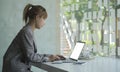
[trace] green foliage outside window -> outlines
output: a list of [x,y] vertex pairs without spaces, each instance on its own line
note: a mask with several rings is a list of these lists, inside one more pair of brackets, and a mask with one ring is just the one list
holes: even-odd
[[[107,7],[104,6],[103,1],[105,0],[102,0],[102,5],[100,8],[99,5],[98,0],[68,0],[70,1],[66,0],[62,0],[62,6],[61,6],[64,11],[63,12],[63,13],[66,17],[68,21],[72,19],[73,19],[72,16],[73,14],[76,20],[78,25],[79,24],[83,23],[85,24],[85,27],[88,28],[83,30],[79,29],[81,30],[80,33],[81,38],[84,38],[86,35],[86,39],[81,39],[81,40],[86,42],[87,45],[99,45],[103,46],[99,48],[102,48],[102,51],[96,51],[95,53],[94,48],[94,46],[92,50],[93,55],[97,55],[104,56],[107,54],[104,54],[104,46],[108,46],[110,50],[109,52],[111,52],[112,48],[116,47],[115,46],[115,43],[109,44],[109,42],[104,41],[104,27],[105,21],[108,17],[108,12],[109,12],[107,8]],[[83,22],[83,20],[85,16],[84,14],[86,13],[87,15],[90,11],[91,15],[92,16],[93,12],[95,12],[97,16],[100,11],[102,11],[102,16],[100,17],[96,16],[98,17],[96,19],[92,19],[92,17],[90,18],[86,19],[85,22]],[[110,0],[110,2],[109,6],[112,6],[114,10],[115,0]],[[95,30],[93,29],[93,25],[95,25],[96,23],[96,27],[102,26],[101,27],[101,28],[97,30]],[[92,1],[91,4],[92,2],[91,7],[93,8],[88,8],[89,5],[88,5],[90,1]],[[96,34],[97,38],[97,43],[94,39],[94,34]],[[88,39],[89,37],[89,35],[91,35],[90,39]],[[68,9],[70,10],[67,10]]]

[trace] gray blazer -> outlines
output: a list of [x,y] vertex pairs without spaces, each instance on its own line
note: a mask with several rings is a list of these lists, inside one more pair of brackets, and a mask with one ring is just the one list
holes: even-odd
[[6,52],[3,58],[3,67],[2,72],[31,72],[30,68],[31,68],[30,62],[43,62],[48,60],[48,55],[44,54],[37,54],[37,51],[36,46],[34,41],[33,32],[31,28],[31,26],[27,25],[23,27],[12,42]]

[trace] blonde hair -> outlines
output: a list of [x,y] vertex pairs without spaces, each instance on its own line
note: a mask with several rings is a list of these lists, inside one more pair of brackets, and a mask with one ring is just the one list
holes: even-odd
[[24,9],[23,14],[23,22],[24,20],[26,24],[28,21],[28,20],[32,19],[36,19],[35,18],[38,14],[39,16],[44,18],[45,20],[47,17],[47,13],[45,8],[39,5],[37,5],[27,4]]

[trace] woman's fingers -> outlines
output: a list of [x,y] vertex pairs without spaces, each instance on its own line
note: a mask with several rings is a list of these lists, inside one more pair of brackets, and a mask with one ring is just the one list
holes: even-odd
[[51,55],[49,58],[50,61],[60,60],[61,58],[59,56],[55,55]]

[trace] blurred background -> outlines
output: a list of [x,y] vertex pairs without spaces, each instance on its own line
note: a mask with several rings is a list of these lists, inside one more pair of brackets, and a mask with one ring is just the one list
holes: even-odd
[[[86,42],[86,47],[84,48],[85,52],[88,51],[89,55],[96,56],[116,56],[118,57],[120,52],[119,48],[120,44],[120,27],[119,29],[120,23],[119,25],[120,21],[120,1],[118,0],[83,0],[61,0],[60,4],[61,26],[61,32],[63,32],[61,38],[65,38],[63,37],[65,36],[68,43],[68,45],[69,49],[73,48],[77,40],[78,41],[82,41]],[[61,43],[65,44],[62,40]],[[68,50],[67,52],[69,52]]]

